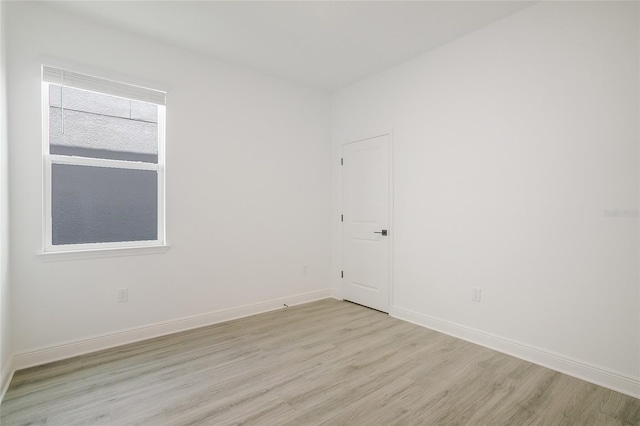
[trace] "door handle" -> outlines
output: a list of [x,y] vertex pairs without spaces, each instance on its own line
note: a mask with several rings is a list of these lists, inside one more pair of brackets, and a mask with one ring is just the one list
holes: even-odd
[[374,231],[374,233],[381,234],[382,236],[386,236],[388,235],[388,231],[384,229],[380,231]]

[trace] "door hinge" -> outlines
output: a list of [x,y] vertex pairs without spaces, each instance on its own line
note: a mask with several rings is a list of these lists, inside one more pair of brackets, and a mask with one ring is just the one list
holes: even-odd
[[344,278],[344,271],[341,271],[341,278]]
[[344,160],[345,159],[341,158],[341,165],[344,165]]
[[343,222],[343,215],[341,215],[341,222]]

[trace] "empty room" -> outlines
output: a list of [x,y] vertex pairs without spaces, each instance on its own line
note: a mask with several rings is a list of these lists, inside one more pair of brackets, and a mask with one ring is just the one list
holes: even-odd
[[626,1],[0,1],[0,423],[4,425],[640,425],[640,3]]

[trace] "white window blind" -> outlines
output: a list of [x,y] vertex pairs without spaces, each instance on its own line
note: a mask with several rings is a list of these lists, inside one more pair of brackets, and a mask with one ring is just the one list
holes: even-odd
[[90,91],[151,103],[164,106],[165,105],[166,93],[161,91],[114,81],[77,73],[49,66],[43,65],[42,72],[42,78],[43,82],[51,83],[63,86],[67,86]]

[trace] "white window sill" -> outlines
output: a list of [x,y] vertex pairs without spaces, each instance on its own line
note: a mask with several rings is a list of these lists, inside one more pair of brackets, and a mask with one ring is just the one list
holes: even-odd
[[44,261],[58,261],[75,260],[95,258],[116,257],[142,255],[159,254],[167,252],[171,246],[167,245],[159,245],[157,246],[127,247],[104,248],[81,250],[42,252],[38,253],[38,257]]

